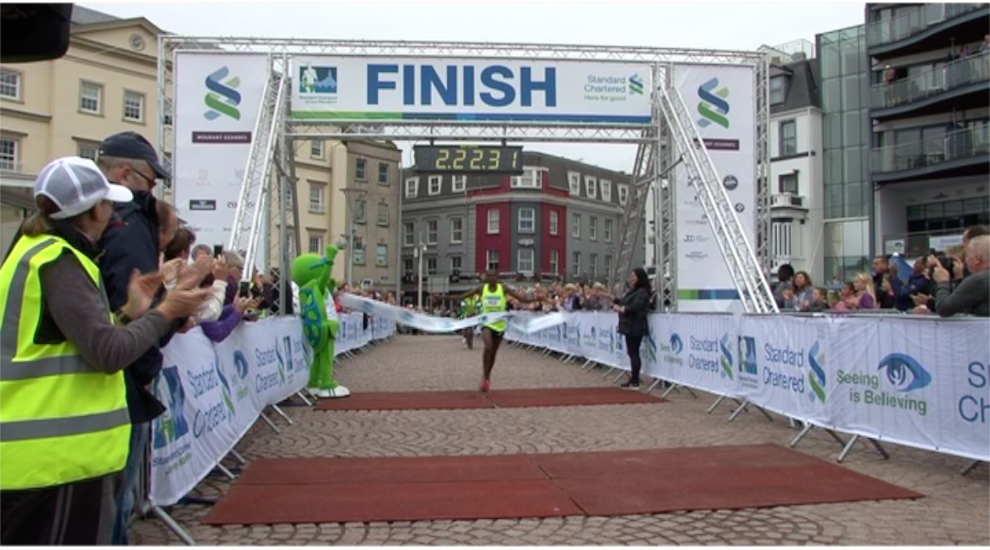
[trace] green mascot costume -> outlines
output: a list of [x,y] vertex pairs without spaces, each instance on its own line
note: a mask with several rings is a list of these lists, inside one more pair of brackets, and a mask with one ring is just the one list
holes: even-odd
[[331,245],[326,247],[326,257],[323,258],[316,254],[307,254],[297,257],[292,264],[292,279],[299,288],[299,301],[304,333],[313,350],[314,358],[310,370],[309,392],[320,398],[331,398],[348,397],[350,393],[348,389],[336,383],[333,378],[334,344],[339,325],[339,321],[328,319],[325,306],[327,295],[333,293],[336,283],[330,276],[338,249]]

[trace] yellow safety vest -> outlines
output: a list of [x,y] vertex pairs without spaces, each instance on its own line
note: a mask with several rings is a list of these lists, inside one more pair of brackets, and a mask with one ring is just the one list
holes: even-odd
[[[489,290],[489,285],[485,284],[483,290],[481,299],[482,303],[482,310],[484,313],[501,312],[506,312],[506,299],[503,285],[499,282],[495,291],[493,292]],[[498,332],[504,332],[506,329],[506,321],[502,320],[492,323],[483,324],[484,326]]]
[[0,270],[0,399],[0,490],[18,490],[56,486],[111,474],[124,468],[128,452],[131,429],[123,371],[108,375],[93,368],[84,361],[75,345],[68,341],[57,344],[39,344],[34,341],[44,308],[40,275],[42,267],[58,259],[66,250],[74,254],[99,290],[105,305],[107,301],[97,264],[61,238],[43,234],[37,237],[21,237]]

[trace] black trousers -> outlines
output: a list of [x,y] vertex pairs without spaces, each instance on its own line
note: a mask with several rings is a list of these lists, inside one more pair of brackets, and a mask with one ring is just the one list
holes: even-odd
[[644,336],[642,335],[636,335],[626,334],[625,339],[627,352],[629,356],[632,374],[629,382],[634,382],[638,383],[642,364],[640,349]]
[[115,516],[114,493],[114,476],[105,476],[78,482],[46,488],[0,492],[0,545],[73,545],[110,545]]

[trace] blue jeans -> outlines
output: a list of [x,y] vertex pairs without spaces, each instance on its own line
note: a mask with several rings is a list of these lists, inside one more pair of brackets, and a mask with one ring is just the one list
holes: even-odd
[[116,504],[116,513],[111,544],[115,546],[129,546],[129,521],[135,505],[135,486],[139,479],[139,473],[145,465],[145,451],[149,441],[151,425],[150,423],[140,423],[132,426],[128,458],[120,479],[121,483],[116,492],[115,498]]

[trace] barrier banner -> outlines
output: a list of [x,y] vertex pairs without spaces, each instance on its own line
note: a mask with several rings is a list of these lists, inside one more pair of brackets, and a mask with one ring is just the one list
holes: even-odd
[[737,395],[737,377],[735,359],[738,358],[736,332],[736,321],[734,317],[726,315],[667,314],[650,316],[651,332],[657,336],[656,354],[643,364],[647,374],[686,386],[705,390],[717,395]]

